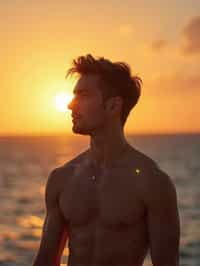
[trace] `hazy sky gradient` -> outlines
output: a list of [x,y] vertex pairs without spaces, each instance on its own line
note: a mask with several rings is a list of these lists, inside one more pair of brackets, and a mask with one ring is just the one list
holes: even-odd
[[132,111],[125,128],[128,133],[177,132],[200,132],[200,110],[199,106],[200,98],[200,1],[192,0],[183,1],[179,0],[166,2],[155,0],[141,0],[136,3],[130,0],[122,1],[68,1],[0,1],[0,13],[1,21],[0,25],[1,43],[0,55],[1,87],[0,108],[1,116],[0,121],[1,125],[0,134],[38,134],[71,132],[70,112],[60,114],[55,107],[54,100],[57,93],[72,89],[64,79],[66,70],[74,57],[90,53],[96,56],[103,56],[114,61],[124,61],[130,64],[133,73],[141,76],[144,83],[142,90],[142,95],[138,104]]

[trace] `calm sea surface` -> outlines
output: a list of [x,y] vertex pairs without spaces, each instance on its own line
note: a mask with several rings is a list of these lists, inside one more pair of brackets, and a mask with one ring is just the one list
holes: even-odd
[[[66,136],[54,137],[1,137],[0,140],[0,252],[0,265],[15,265],[19,266],[31,265],[39,244],[45,209],[44,202],[44,189],[48,175],[53,168],[63,164],[86,149],[89,144],[89,138],[78,135],[71,137]],[[127,138],[130,144],[146,154],[156,161],[162,169],[170,175],[176,185],[181,222],[180,266],[200,266],[200,135],[176,135],[132,136],[128,135]],[[63,264],[67,263],[67,248],[63,257]],[[148,256],[144,265],[151,265]]]

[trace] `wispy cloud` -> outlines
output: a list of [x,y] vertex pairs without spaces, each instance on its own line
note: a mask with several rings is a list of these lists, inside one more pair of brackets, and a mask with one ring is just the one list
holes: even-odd
[[156,52],[162,51],[168,44],[169,43],[165,40],[161,39],[159,40],[155,40],[152,44],[152,50]]
[[151,81],[149,85],[152,89],[153,90],[160,94],[171,92],[175,94],[180,92],[185,94],[195,93],[199,91],[200,89],[200,77],[197,73],[192,74],[180,72],[176,72],[165,75],[161,75],[157,77],[152,80]]
[[200,16],[196,16],[195,18],[194,16],[184,28],[183,30],[184,44],[182,49],[185,54],[200,54]]

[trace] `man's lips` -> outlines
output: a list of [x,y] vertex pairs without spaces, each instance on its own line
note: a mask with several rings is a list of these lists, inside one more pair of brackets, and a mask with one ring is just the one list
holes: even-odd
[[79,118],[80,116],[81,115],[73,114],[72,113],[72,118]]
[[72,121],[79,119],[81,117],[78,115],[72,115]]
[[73,122],[78,120],[80,118],[72,118],[72,120]]

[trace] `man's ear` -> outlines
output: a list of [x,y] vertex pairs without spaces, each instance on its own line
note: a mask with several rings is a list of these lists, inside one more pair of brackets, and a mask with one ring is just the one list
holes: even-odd
[[110,98],[108,103],[108,107],[110,111],[116,113],[121,112],[123,101],[122,97],[118,96],[117,96]]

